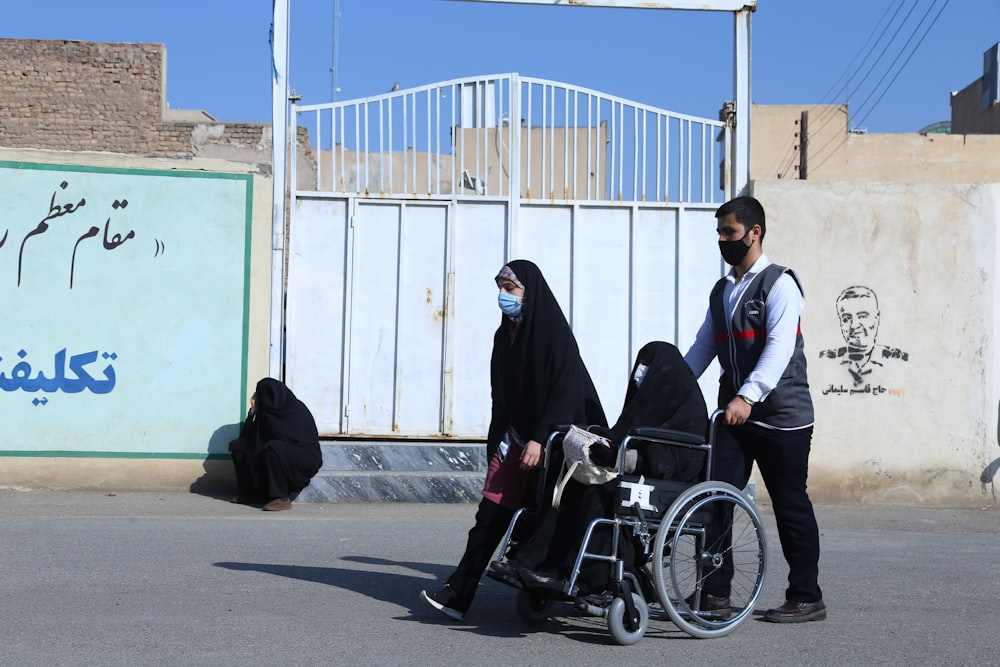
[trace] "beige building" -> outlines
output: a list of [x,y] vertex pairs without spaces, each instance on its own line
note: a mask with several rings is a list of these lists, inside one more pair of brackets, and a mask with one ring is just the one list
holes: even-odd
[[1000,66],[995,65],[999,43],[986,52],[983,76],[951,96],[950,132],[868,134],[849,127],[849,108],[845,105],[753,105],[751,116],[751,179],[916,183],[984,183],[1000,181],[1000,106],[997,95]]
[[1000,134],[890,133],[852,133],[848,127],[848,110],[844,105],[826,106],[779,106],[755,104],[752,109],[751,154],[750,178],[823,181],[936,183],[979,183],[1000,181]]

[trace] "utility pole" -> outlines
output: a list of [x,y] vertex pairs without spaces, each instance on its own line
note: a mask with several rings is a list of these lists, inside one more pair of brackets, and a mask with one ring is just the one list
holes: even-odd
[[331,74],[331,101],[336,101],[340,89],[338,85],[338,62],[339,40],[340,2],[340,0],[334,0],[333,11],[332,51],[330,72]]
[[799,180],[807,180],[808,162],[808,146],[809,142],[808,127],[808,123],[809,111],[802,111],[800,117],[799,146]]

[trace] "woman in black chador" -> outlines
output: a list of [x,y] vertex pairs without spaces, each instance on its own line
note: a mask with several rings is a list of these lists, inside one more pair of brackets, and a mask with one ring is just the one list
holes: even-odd
[[[590,459],[599,465],[615,466],[620,442],[633,427],[656,427],[705,436],[707,425],[707,407],[696,379],[677,348],[666,342],[649,342],[639,351],[629,382],[621,414],[612,429],[590,428],[611,440],[612,447],[591,446]],[[564,489],[553,531],[539,531],[515,554],[511,554],[507,560],[494,562],[490,567],[509,581],[519,579],[529,588],[561,590],[573,567],[587,527],[594,518],[613,517],[618,480],[601,485],[586,485],[570,480]],[[631,443],[626,458],[626,472],[651,478],[691,483],[698,481],[704,466],[704,452],[636,440]],[[581,594],[602,591],[607,583],[610,573],[609,564],[585,559],[578,579]],[[612,543],[610,531],[604,529],[593,532],[588,551],[594,553],[610,553]],[[634,562],[638,554],[627,538],[619,543],[619,555],[629,567],[637,567],[642,564]]]
[[234,501],[243,505],[266,500],[264,511],[291,510],[291,497],[307,486],[322,464],[317,428],[312,414],[285,384],[271,378],[264,378],[257,383],[255,394],[251,398],[251,406],[240,437],[229,444],[237,476],[238,494]]
[[606,424],[606,419],[595,388],[580,355],[576,340],[554,296],[537,266],[527,260],[514,260],[505,265],[495,279],[500,291],[498,299],[503,316],[495,334],[491,362],[492,414],[487,439],[488,471],[474,527],[470,530],[466,550],[457,568],[440,590],[432,593],[421,591],[421,600],[452,619],[460,620],[471,604],[485,568],[506,531],[514,512],[534,500],[533,484],[538,478],[536,470],[543,461],[543,447],[554,426],[567,423]]

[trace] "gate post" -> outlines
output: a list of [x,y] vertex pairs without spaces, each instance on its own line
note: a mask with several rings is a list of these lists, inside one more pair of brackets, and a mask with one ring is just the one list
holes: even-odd
[[284,246],[287,149],[288,108],[287,77],[289,57],[289,0],[275,0],[273,8],[272,39],[272,60],[273,66],[272,99],[272,203],[270,313],[268,372],[270,377],[283,380],[284,262]]
[[520,121],[522,117],[521,100],[521,86],[519,74],[515,73],[510,75],[510,109],[508,123],[511,134],[511,148],[508,154],[510,181],[509,188],[508,222],[509,237],[505,254],[505,260],[510,259],[511,247],[511,241],[517,239],[518,229],[519,207],[521,198],[520,189],[522,129]]
[[734,180],[732,184],[732,196],[744,194],[749,181],[750,143],[751,81],[750,61],[751,57],[751,23],[752,7],[745,7],[735,12],[734,67],[735,130],[732,173]]

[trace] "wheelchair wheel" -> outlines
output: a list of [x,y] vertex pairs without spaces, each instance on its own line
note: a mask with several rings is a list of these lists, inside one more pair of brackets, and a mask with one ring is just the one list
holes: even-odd
[[545,593],[534,590],[523,589],[518,591],[516,602],[517,612],[524,622],[534,625],[539,624],[547,620],[551,615],[555,602],[552,597]]
[[[675,624],[690,635],[700,638],[723,637],[749,619],[762,589],[766,570],[766,533],[755,507],[743,493],[731,485],[722,482],[708,481],[692,487],[681,494],[669,508],[656,534],[652,567],[658,595],[664,608]],[[733,573],[730,598],[733,609],[722,612],[704,611],[700,601],[705,594],[703,588],[708,577],[721,568],[726,559],[731,561]],[[712,516],[722,517],[723,529],[719,535],[711,535],[710,526]]]
[[608,611],[607,621],[609,633],[616,642],[621,645],[632,645],[639,641],[644,635],[648,627],[649,619],[649,610],[645,600],[638,593],[631,593],[632,600],[639,619],[627,618],[627,607],[623,598],[617,596],[612,602]]

